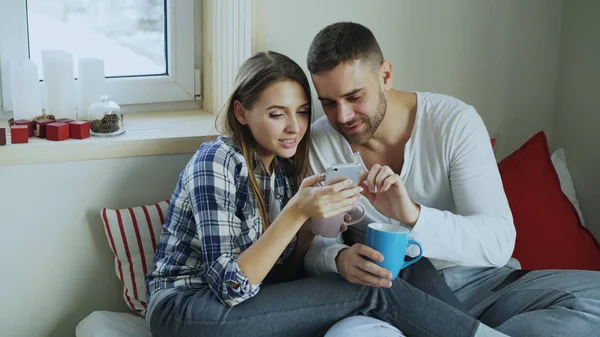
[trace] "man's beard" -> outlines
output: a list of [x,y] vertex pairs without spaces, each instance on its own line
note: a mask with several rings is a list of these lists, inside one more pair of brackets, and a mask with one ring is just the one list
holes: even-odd
[[[359,116],[351,121],[343,124],[336,123],[335,127],[346,139],[350,144],[357,145],[364,145],[371,138],[383,120],[387,110],[387,101],[381,88],[379,91],[379,101],[375,116],[370,118],[363,116]],[[354,125],[363,121],[366,125],[366,129],[360,133],[346,134],[343,131],[344,126]]]

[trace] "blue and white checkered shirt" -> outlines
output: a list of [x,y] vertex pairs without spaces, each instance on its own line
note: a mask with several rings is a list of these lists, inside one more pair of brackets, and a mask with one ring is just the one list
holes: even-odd
[[[190,160],[181,174],[173,194],[154,260],[154,271],[147,276],[148,297],[158,290],[177,287],[196,288],[208,286],[225,305],[232,306],[240,303],[258,293],[261,284],[251,284],[239,267],[237,261],[239,255],[258,239],[262,232],[262,221],[257,201],[250,188],[247,166],[244,157],[239,149],[229,138],[222,136],[215,141],[202,144]],[[280,201],[282,209],[297,190],[298,184],[293,172],[293,165],[290,160],[278,158],[274,159],[275,184],[275,198]],[[254,158],[256,180],[261,188],[266,208],[269,213],[270,187],[270,178],[259,158],[256,154]],[[296,240],[293,239],[276,263],[280,264],[289,257],[294,249]],[[232,287],[232,282],[240,286]]]

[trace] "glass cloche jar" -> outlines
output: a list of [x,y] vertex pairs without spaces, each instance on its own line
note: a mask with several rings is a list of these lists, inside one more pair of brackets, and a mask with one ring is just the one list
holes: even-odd
[[115,136],[123,134],[125,131],[122,124],[122,115],[120,106],[115,102],[110,100],[109,95],[102,95],[98,101],[90,105],[88,112],[90,121],[90,132],[92,136],[105,137]]

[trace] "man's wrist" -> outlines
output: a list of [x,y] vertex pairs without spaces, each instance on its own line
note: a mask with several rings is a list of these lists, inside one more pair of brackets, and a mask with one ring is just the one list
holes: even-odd
[[414,208],[412,214],[412,216],[404,223],[407,225],[411,227],[414,227],[418,221],[419,217],[420,217],[421,207],[419,204],[413,202]]
[[335,264],[338,271],[339,274],[339,260],[342,255],[343,252],[349,248],[341,248],[336,255],[335,260]]

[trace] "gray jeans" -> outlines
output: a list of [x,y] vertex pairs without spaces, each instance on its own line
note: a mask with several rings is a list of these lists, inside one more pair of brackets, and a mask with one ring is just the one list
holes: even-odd
[[448,268],[442,272],[449,286],[466,307],[468,313],[486,325],[513,337],[525,336],[530,337],[545,336],[572,336],[583,337],[600,336],[600,272],[567,270],[520,271],[517,262],[513,260],[504,268],[476,268],[456,267]]
[[153,305],[152,313],[149,320],[153,337],[216,336],[321,336],[334,324],[345,317],[359,314],[375,317],[388,322],[402,330],[408,336],[470,337],[474,335],[479,326],[479,322],[463,312],[415,288],[400,278],[396,279],[390,289],[368,287],[350,283],[342,279],[339,275],[330,274],[322,276],[307,278],[295,281],[263,286],[256,296],[233,307],[228,307],[221,304],[210,289],[204,288],[191,290],[185,289],[171,293]]

